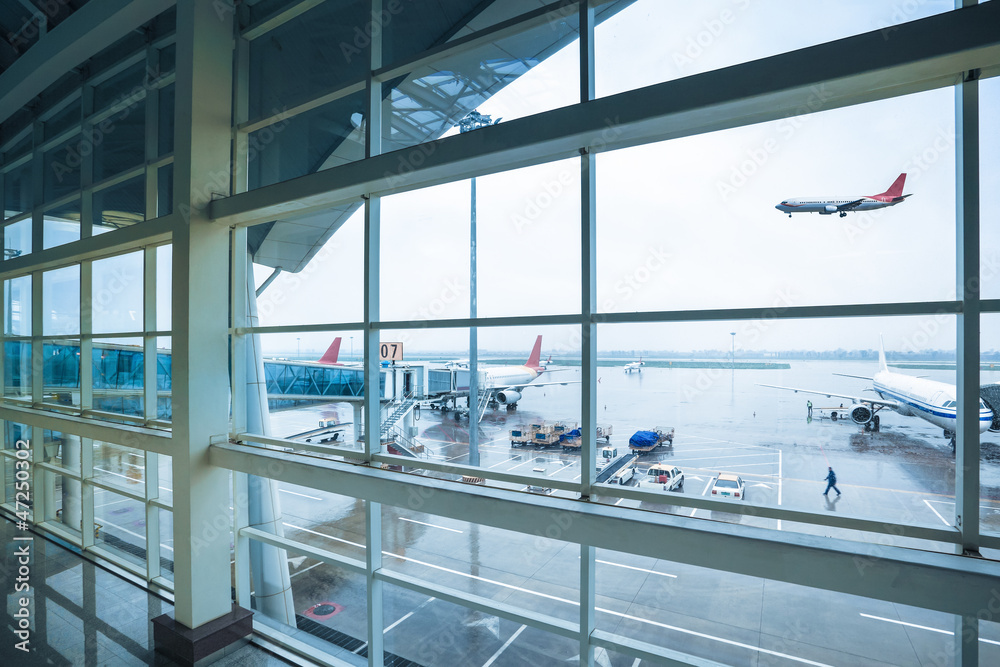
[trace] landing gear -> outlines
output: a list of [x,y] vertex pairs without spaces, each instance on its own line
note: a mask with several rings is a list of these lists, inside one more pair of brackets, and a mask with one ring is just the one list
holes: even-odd
[[506,407],[507,412],[510,413],[515,412],[517,408],[517,404],[515,403],[511,403],[513,404],[508,404]]
[[831,420],[833,421],[837,421],[838,417],[838,413],[836,411],[832,411],[830,415]]
[[841,211],[839,215],[840,215],[841,219],[842,218],[846,217],[847,213],[845,211]]
[[880,418],[878,415],[874,415],[872,422],[872,432],[880,432]]
[[956,452],[956,433],[944,429],[944,436],[950,439],[951,450],[953,454]]

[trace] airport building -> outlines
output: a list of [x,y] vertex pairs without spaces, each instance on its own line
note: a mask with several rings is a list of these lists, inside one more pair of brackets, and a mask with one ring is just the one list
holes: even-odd
[[[1000,422],[992,358],[999,322],[1000,2],[676,3],[634,0],[0,0],[0,190],[2,197],[0,580],[5,598],[2,665],[235,664],[374,665],[1000,665]],[[905,172],[900,205],[867,212],[851,196],[815,214],[791,217],[800,185],[878,191]],[[878,371],[937,379],[938,394],[913,401],[879,384]],[[858,356],[776,358],[760,350],[858,349]],[[655,355],[656,350],[694,349],[686,359]],[[880,333],[890,361],[878,367]],[[824,478],[836,468],[837,497]]]

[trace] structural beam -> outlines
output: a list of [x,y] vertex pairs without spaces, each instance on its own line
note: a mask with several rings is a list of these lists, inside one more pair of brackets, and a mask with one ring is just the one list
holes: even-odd
[[0,122],[4,121],[57,80],[117,40],[151,20],[175,4],[175,0],[103,0],[83,5],[53,29],[40,37],[37,42],[7,68],[0,76],[0,117]]
[[614,95],[512,121],[333,168],[211,203],[211,218],[227,224],[253,224],[350,201],[368,193],[389,194],[578,155],[581,146],[597,152],[757,123],[953,85],[961,72],[1000,63],[1000,5],[989,3],[899,25],[889,36],[879,30],[759,60]]
[[398,507],[408,507],[414,497],[422,498],[421,512],[530,535],[559,531],[559,540],[724,571],[956,614],[974,614],[992,604],[996,582],[993,564],[974,558],[739,525],[671,515],[640,512],[625,508],[483,487],[376,470],[366,466],[298,457],[284,452],[250,449],[236,445],[212,445],[208,456],[214,465],[252,474],[270,475],[280,481]]

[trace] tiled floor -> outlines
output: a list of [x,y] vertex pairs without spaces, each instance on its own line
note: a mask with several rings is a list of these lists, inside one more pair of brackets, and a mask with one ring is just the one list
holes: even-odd
[[[69,551],[33,533],[18,530],[11,521],[0,517],[0,592],[5,603],[3,628],[0,632],[0,665],[33,665],[98,666],[173,664],[156,660],[153,650],[151,619],[170,610],[172,605]],[[214,663],[221,666],[245,665],[275,667],[291,664],[251,644]],[[25,653],[14,647],[21,639],[14,634],[17,623],[18,600],[26,595],[33,596],[28,608],[32,624],[29,641],[30,653]],[[32,592],[18,592],[18,550],[24,543],[14,537],[33,537],[29,551],[33,555],[28,569]]]

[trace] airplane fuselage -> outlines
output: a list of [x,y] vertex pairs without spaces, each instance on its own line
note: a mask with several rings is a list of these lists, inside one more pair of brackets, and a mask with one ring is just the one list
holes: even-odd
[[774,208],[786,213],[818,213],[822,215],[832,215],[841,211],[840,207],[861,200],[857,205],[852,207],[849,211],[868,211],[892,206],[905,200],[901,197],[892,198],[879,196],[871,197],[838,198],[806,197],[784,200]]
[[524,366],[491,366],[479,370],[487,388],[500,388],[500,389],[528,384],[537,378],[544,371]]
[[[957,405],[955,385],[923,378],[919,378],[884,370],[878,372],[873,379],[873,388],[883,399],[896,401],[900,405],[894,410],[903,415],[919,417],[951,433],[955,433],[957,426]],[[988,431],[992,420],[992,411],[980,400],[979,418],[980,432]]]

